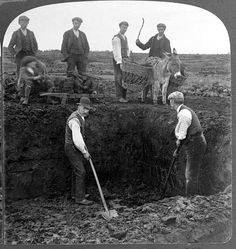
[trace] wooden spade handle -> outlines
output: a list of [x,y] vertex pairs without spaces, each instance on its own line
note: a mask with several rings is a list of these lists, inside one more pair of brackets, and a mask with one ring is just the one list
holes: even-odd
[[104,208],[107,213],[109,213],[109,211],[106,203],[105,200],[100,184],[95,170],[93,163],[90,157],[89,161],[94,175],[98,188],[102,201]]

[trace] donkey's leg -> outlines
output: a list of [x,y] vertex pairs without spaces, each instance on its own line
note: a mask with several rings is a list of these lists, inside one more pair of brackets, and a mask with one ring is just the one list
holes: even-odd
[[162,86],[162,103],[165,104],[166,104],[167,90],[169,83],[169,77],[168,80],[167,78]]
[[153,83],[150,85],[149,85],[151,97],[152,101],[153,99]]
[[150,83],[147,83],[141,92],[141,101],[144,102],[146,101],[147,95],[150,88]]
[[157,102],[158,94],[159,96],[160,84],[159,86],[160,82],[158,80],[154,80],[154,82],[152,86],[153,92],[153,103],[156,104]]

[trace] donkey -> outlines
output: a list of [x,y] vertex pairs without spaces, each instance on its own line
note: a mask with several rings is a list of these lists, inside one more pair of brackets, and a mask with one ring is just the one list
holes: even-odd
[[144,103],[148,92],[150,88],[151,91],[152,98],[154,105],[155,103],[156,105],[159,94],[159,93],[161,89],[162,99],[162,103],[166,105],[167,90],[169,83],[170,77],[172,74],[176,78],[181,77],[181,62],[177,53],[176,49],[173,49],[173,53],[169,53],[165,52],[164,54],[164,58],[161,58],[155,57],[149,60],[149,64],[153,65],[152,66],[152,72],[150,76],[149,82],[144,88],[141,95],[141,99]]

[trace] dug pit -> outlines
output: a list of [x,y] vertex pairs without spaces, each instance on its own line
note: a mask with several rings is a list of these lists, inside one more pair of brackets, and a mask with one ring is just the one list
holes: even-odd
[[[176,124],[176,114],[169,106],[135,103],[121,104],[105,102],[94,103],[94,109],[86,123],[86,142],[103,189],[110,193],[123,193],[126,197],[132,194],[132,202],[138,205],[158,196],[170,164],[175,146],[174,128]],[[70,176],[71,172],[70,165],[64,154],[64,133],[66,119],[76,107],[72,104],[63,107],[59,105],[55,106],[50,106],[42,104],[32,104],[27,107],[23,107],[16,103],[5,102],[5,153],[6,199],[19,199],[34,198],[40,196],[56,196],[68,192],[70,188]],[[208,145],[200,175],[200,194],[205,195],[213,194],[222,190],[231,183],[231,121],[230,102],[225,98],[211,97],[213,98],[195,97],[186,97],[186,104],[195,110],[201,122]],[[177,169],[171,177],[167,191],[168,196],[182,195],[184,191],[184,184],[185,154],[181,153],[177,163]],[[86,180],[88,188],[97,186],[88,163],[86,166],[87,176]],[[148,194],[137,195],[144,190]]]

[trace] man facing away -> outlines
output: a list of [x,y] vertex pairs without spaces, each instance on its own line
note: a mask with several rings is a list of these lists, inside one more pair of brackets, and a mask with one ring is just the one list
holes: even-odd
[[72,166],[72,179],[71,196],[73,200],[74,198],[75,203],[85,205],[91,205],[93,202],[86,199],[85,190],[85,175],[86,173],[83,162],[83,158],[90,160],[90,155],[88,151],[84,141],[84,137],[85,117],[89,115],[89,111],[92,107],[89,98],[85,97],[81,97],[77,110],[72,113],[67,120],[66,124],[65,135],[65,152]]
[[164,33],[166,29],[166,25],[162,23],[159,23],[157,26],[158,33],[150,38],[147,42],[148,43],[143,44],[138,38],[136,41],[136,45],[143,50],[150,48],[149,53],[149,57],[157,57],[162,58],[164,57],[163,52],[166,52],[171,53],[171,48],[169,39],[167,38],[166,37]]
[[127,89],[124,83],[122,75],[122,59],[124,58],[128,58],[130,53],[128,45],[127,37],[125,35],[125,31],[126,33],[128,27],[128,23],[126,21],[122,21],[119,25],[120,30],[119,33],[114,36],[112,40],[113,56],[113,63],[115,82],[116,92],[116,96],[119,102],[124,103],[128,102],[126,98]]
[[185,174],[186,180],[186,197],[192,196],[198,194],[199,189],[198,183],[199,177],[199,173],[202,162],[206,148],[207,144],[204,136],[202,127],[196,114],[192,109],[184,105],[184,96],[182,92],[177,91],[172,93],[167,97],[170,101],[170,105],[172,109],[176,110],[177,114],[178,121],[177,125],[175,129],[175,135],[177,139],[177,146],[183,146],[186,153],[187,158]]
[[26,16],[20,16],[18,20],[18,22],[20,26],[20,28],[14,32],[13,33],[11,39],[9,43],[8,48],[11,54],[15,59],[16,64],[17,68],[17,77],[19,74],[19,72],[22,59],[26,56],[35,56],[38,50],[38,46],[34,33],[28,29],[27,28],[27,27],[29,23],[29,18]]
[[76,67],[79,74],[86,72],[87,65],[88,63],[89,45],[87,38],[84,32],[80,31],[79,29],[83,21],[80,17],[75,17],[73,19],[72,18],[73,28],[65,32],[63,36],[63,39],[61,47],[61,52],[64,58],[62,61],[66,61],[67,63],[67,74],[70,75],[74,73]]

